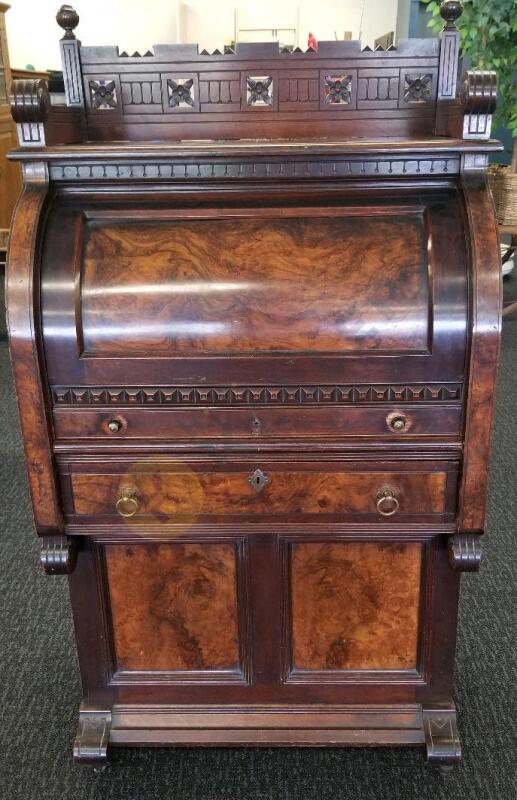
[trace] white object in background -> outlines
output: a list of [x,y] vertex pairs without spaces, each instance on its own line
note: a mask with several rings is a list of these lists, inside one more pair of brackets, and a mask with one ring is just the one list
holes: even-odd
[[[512,257],[502,264],[502,272],[503,278],[510,274],[513,270],[515,265],[515,253]],[[500,244],[501,254],[502,259],[511,245],[505,244]]]

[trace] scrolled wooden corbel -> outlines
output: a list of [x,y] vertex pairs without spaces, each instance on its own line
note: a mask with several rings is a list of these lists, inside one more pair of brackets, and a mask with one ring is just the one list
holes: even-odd
[[455,571],[474,572],[479,571],[482,555],[481,534],[456,534],[449,537],[448,544],[449,564]]
[[41,568],[46,575],[64,575],[71,574],[75,568],[77,557],[77,545],[76,540],[65,536],[53,535],[41,537],[40,564]]
[[497,100],[497,74],[493,71],[475,70],[466,72],[463,78],[460,99],[464,108],[463,139],[490,139],[492,120],[496,108]]
[[50,110],[50,98],[47,85],[43,79],[13,80],[10,98],[11,114],[17,125],[18,139],[21,147],[40,147],[45,146],[45,137],[44,124],[48,117]]

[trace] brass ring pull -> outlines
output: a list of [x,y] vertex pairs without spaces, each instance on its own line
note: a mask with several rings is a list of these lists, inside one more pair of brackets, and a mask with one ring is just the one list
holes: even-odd
[[392,516],[399,510],[399,501],[393,489],[389,487],[382,487],[377,494],[377,511],[383,516]]
[[137,489],[132,486],[123,486],[120,490],[120,495],[116,503],[116,510],[119,515],[126,518],[134,516],[139,509],[139,504],[137,496]]

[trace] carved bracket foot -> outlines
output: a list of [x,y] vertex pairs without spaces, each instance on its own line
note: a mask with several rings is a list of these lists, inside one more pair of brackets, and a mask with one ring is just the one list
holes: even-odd
[[457,725],[456,712],[454,706],[444,708],[423,708],[423,724],[425,740],[427,761],[438,765],[444,773],[449,771],[457,763],[461,760],[461,747]]
[[79,725],[73,748],[74,761],[81,764],[88,764],[99,767],[106,764],[111,725],[111,711],[85,709],[80,711]]
[[453,536],[449,537],[448,543],[449,563],[454,570],[469,572],[474,572],[479,570],[482,554],[482,548],[479,534],[458,534]]
[[77,545],[75,540],[67,537],[59,536],[43,536],[41,540],[40,565],[44,573],[48,575],[58,575],[71,574],[75,567],[77,556]]

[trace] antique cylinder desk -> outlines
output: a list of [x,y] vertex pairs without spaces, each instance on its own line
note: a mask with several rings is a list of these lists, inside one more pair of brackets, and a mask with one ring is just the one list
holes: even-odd
[[493,72],[459,72],[458,1],[442,2],[443,32],[438,39],[408,40],[375,52],[357,42],[322,42],[317,50],[280,50],[276,44],[243,44],[209,54],[192,45],[156,45],[152,52],[127,54],[114,47],[82,46],[74,32],[80,18],[69,5],[59,9],[65,97],[50,98],[44,81],[15,81],[10,102],[21,145],[11,156],[22,164],[24,184],[14,217],[9,256],[7,298],[11,350],[42,569],[49,575],[68,574],[83,689],[74,757],[81,762],[103,762],[111,745],[424,746],[429,760],[448,768],[461,757],[452,686],[460,574],[479,569],[487,490],[487,474],[500,329],[500,271],[497,234],[485,173],[489,154],[500,146],[489,137],[496,92]]

